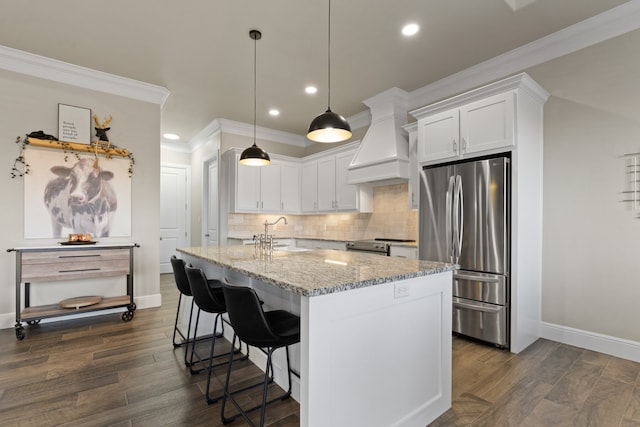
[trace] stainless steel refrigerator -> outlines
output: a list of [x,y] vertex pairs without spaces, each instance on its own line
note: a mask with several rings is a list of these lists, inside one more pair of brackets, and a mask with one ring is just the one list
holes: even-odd
[[453,273],[453,331],[504,347],[509,348],[510,245],[510,157],[501,156],[426,167],[421,171],[419,221],[419,259],[457,263],[461,268]]

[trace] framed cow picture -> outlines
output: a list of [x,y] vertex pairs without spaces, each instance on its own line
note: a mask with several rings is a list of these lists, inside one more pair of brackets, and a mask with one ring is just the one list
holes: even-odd
[[66,239],[69,234],[82,234],[89,233],[96,240],[102,238],[131,236],[131,179],[129,175],[129,159],[114,157],[109,159],[89,154],[80,154],[79,159],[73,154],[65,153],[61,150],[27,148],[24,153],[26,162],[30,165],[30,172],[24,176],[24,238],[49,238]]

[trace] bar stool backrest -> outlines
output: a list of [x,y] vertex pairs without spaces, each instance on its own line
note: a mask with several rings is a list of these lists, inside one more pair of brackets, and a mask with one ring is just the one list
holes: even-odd
[[176,257],[175,255],[171,255],[171,263],[173,271],[174,277],[175,282],[179,291],[183,294],[187,296],[192,296],[191,290],[189,284],[188,279],[185,272],[185,261]]
[[[194,300],[195,302],[201,310],[211,313],[223,313],[227,311],[224,296],[219,287],[217,292],[210,287],[213,281],[208,281],[204,273],[201,269],[189,266],[185,266],[185,270]],[[216,280],[214,283],[220,284]]]
[[250,345],[257,347],[268,347],[280,344],[280,338],[271,328],[265,316],[259,299],[254,289],[248,287],[232,285],[223,282],[222,286],[230,322],[235,332],[241,340]]

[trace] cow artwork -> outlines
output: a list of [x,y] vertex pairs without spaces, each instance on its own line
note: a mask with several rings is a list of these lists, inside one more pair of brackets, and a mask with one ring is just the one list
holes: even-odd
[[117,201],[116,194],[110,182],[114,176],[113,172],[101,169],[97,159],[83,158],[71,167],[61,166],[53,166],[49,170],[57,176],[49,181],[44,191],[44,202],[51,218],[53,237],[61,238],[63,228],[71,229],[73,233],[88,233],[96,237],[108,237],[117,207]]

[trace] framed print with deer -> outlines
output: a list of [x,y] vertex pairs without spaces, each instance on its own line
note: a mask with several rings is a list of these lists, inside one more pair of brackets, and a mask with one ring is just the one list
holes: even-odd
[[79,107],[62,104],[58,104],[58,117],[59,121],[58,134],[58,139],[62,141],[86,144],[90,144],[91,140],[91,110],[86,108]]

